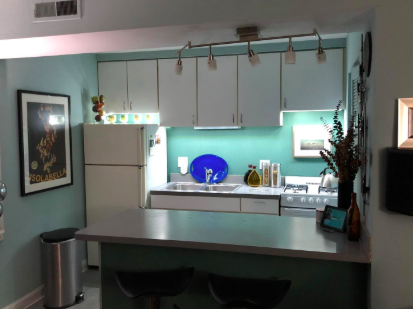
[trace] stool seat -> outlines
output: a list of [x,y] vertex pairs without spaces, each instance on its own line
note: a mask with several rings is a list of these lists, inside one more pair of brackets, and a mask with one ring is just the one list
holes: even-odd
[[288,280],[267,280],[259,279],[237,278],[226,277],[210,274],[209,277],[209,288],[212,295],[217,302],[221,305],[231,307],[268,309],[273,308],[279,304],[285,296],[290,288],[292,282]]
[[129,298],[146,297],[167,297],[176,296],[182,293],[188,286],[194,274],[194,268],[182,268],[184,269],[148,272],[121,272],[123,271],[116,272],[116,276],[117,282],[124,294]]

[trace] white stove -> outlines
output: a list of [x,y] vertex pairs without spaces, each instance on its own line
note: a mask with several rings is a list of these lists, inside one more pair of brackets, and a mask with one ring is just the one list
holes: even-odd
[[285,188],[281,195],[281,199],[280,203],[281,207],[281,216],[316,217],[316,208],[321,208],[327,205],[333,206],[337,206],[338,190],[337,188],[328,188],[320,187],[321,177],[307,177],[285,176]]

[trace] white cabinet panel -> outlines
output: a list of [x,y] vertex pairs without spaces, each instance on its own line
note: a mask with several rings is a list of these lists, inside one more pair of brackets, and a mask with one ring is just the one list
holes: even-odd
[[105,104],[104,110],[108,113],[124,113],[128,112],[127,79],[127,66],[125,61],[120,62],[102,62],[98,63],[98,71],[99,93],[100,95],[104,95],[106,99]]
[[207,58],[198,58],[198,126],[233,126],[237,124],[237,56],[224,56],[220,57],[216,57],[217,65],[217,71],[208,71]]
[[[138,167],[106,166],[99,166],[85,165],[85,172],[86,196],[86,206],[87,226],[111,217],[125,210],[139,207],[142,199],[141,184],[141,171]],[[94,243],[88,243],[88,264],[99,266],[98,246]]]
[[127,61],[128,79],[128,91],[129,103],[128,108],[131,113],[158,113],[158,83],[157,64],[157,60],[145,60],[141,61]]
[[279,200],[262,199],[258,199],[242,198],[241,201],[241,212],[244,213],[270,214],[279,215]]
[[85,164],[96,164],[119,165],[143,165],[142,146],[142,125],[110,125],[84,124],[84,142]]
[[259,54],[261,64],[255,67],[250,66],[247,55],[240,55],[238,61],[238,66],[239,70],[238,75],[239,82],[238,91],[238,124],[241,126],[280,126],[280,92],[281,84],[280,69],[281,53],[271,53],[267,54]]
[[335,109],[338,102],[344,98],[344,83],[343,76],[344,62],[343,49],[336,49],[332,50],[325,50],[327,58],[327,62],[323,64],[317,64],[316,51],[301,51],[296,52],[296,64],[285,64],[285,54],[282,55],[282,109],[286,111],[291,110],[318,110]]
[[159,69],[159,101],[160,123],[161,126],[181,127],[191,127],[196,126],[197,116],[196,63],[196,58],[183,58],[183,66],[182,75],[175,75],[175,69],[176,59],[166,59],[158,61]]
[[240,198],[226,198],[214,197],[192,196],[180,196],[158,195],[151,195],[151,207],[155,209],[163,209],[186,210],[206,211],[223,212],[240,212]]

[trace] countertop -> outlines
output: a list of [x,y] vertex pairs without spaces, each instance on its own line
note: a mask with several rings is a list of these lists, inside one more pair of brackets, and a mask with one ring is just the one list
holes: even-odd
[[325,232],[316,222],[314,218],[281,217],[255,214],[204,212],[149,209],[132,209],[83,229],[76,233],[76,239],[80,240],[113,243],[198,249],[236,252],[269,255],[341,261],[346,262],[369,263],[369,259],[360,242],[349,242],[345,234]]
[[277,188],[265,187],[260,186],[256,188],[249,187],[248,185],[242,184],[242,186],[234,192],[228,193],[220,193],[198,192],[200,191],[193,192],[189,192],[167,191],[165,188],[175,182],[171,182],[156,187],[151,189],[150,192],[151,195],[164,195],[187,196],[198,196],[221,197],[231,197],[246,198],[269,199],[280,199],[280,195],[284,188],[284,187]]

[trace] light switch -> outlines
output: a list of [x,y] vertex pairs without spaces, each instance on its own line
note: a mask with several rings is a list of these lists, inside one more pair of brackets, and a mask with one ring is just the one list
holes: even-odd
[[260,169],[264,168],[263,167],[263,164],[266,163],[270,164],[270,160],[260,160]]

